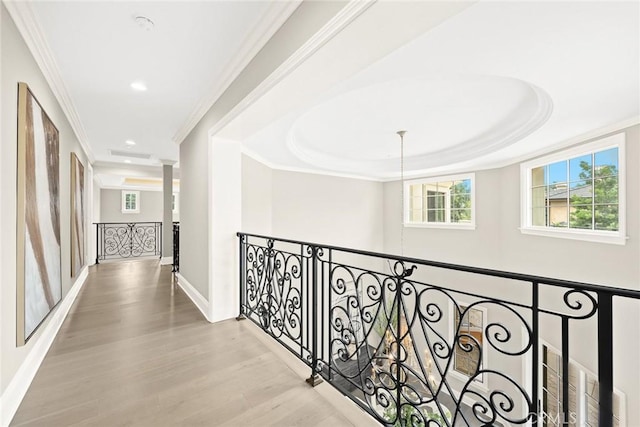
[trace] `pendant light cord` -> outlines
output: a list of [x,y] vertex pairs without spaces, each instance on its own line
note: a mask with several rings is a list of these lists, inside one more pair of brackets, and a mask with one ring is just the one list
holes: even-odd
[[404,176],[404,134],[406,133],[405,129],[397,132],[400,137],[400,167],[401,189],[401,203],[400,207],[401,215],[401,220],[400,224],[401,228],[400,233],[400,255],[404,257],[404,223],[405,199]]

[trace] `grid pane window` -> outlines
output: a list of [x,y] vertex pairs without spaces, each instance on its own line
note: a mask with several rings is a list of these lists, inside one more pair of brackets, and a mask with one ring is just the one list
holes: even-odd
[[619,207],[618,148],[614,147],[577,156],[530,169],[530,194],[529,207],[531,215],[531,226],[571,229],[615,231],[619,231]]
[[[599,415],[599,390],[597,378],[583,370],[570,359],[569,366],[569,415],[568,422],[570,426],[578,426],[597,427]],[[544,416],[542,424],[546,426],[562,426],[563,419],[562,400],[562,357],[556,352],[543,344],[542,365],[542,379],[543,383],[542,394],[542,407]],[[620,426],[621,422],[620,416],[622,406],[621,395],[614,391],[613,400],[613,426]]]
[[462,177],[458,179],[444,180],[424,180],[408,183],[407,200],[407,209],[406,218],[408,223],[419,224],[473,224],[473,193],[472,188],[473,182],[471,177]]
[[122,191],[122,213],[139,213],[139,191]]

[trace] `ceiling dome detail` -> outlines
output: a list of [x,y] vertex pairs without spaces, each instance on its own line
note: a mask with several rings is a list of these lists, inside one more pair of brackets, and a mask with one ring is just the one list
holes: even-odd
[[420,79],[394,79],[365,86],[336,96],[316,106],[298,118],[287,135],[287,146],[298,158],[318,167],[354,173],[376,170],[381,175],[392,176],[397,172],[399,154],[398,139],[395,133],[399,128],[409,130],[405,139],[405,167],[409,172],[458,163],[499,150],[519,141],[541,127],[550,117],[553,104],[548,94],[540,88],[521,80],[506,77],[479,75],[448,76]]

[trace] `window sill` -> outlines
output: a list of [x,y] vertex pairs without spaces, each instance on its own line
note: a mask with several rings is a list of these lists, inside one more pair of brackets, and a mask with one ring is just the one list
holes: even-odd
[[404,227],[409,228],[423,228],[446,229],[474,230],[475,230],[477,225],[473,224],[469,224],[449,223],[408,223],[404,222]]
[[140,213],[139,209],[138,211],[133,211],[129,210],[131,211],[121,211],[123,215],[124,214],[138,214]]
[[615,232],[578,230],[560,229],[554,229],[535,227],[521,227],[520,230],[522,234],[541,236],[546,237],[559,238],[609,244],[625,245],[628,238],[621,233]]

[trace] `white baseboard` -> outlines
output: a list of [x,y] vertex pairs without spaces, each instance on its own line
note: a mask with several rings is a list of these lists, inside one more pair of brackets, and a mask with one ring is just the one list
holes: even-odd
[[44,327],[37,340],[17,371],[0,398],[0,425],[4,427],[8,426],[15,414],[48,351],[66,317],[80,290],[86,281],[88,274],[88,266],[85,266],[78,276],[71,288],[56,310],[51,316],[50,320]]
[[173,263],[173,257],[171,256],[167,256],[169,257],[162,257],[160,260],[160,265],[172,265]]
[[175,273],[177,280],[179,286],[192,301],[205,317],[207,321],[213,323],[209,315],[209,302],[191,285],[187,279],[183,277],[180,273]]

